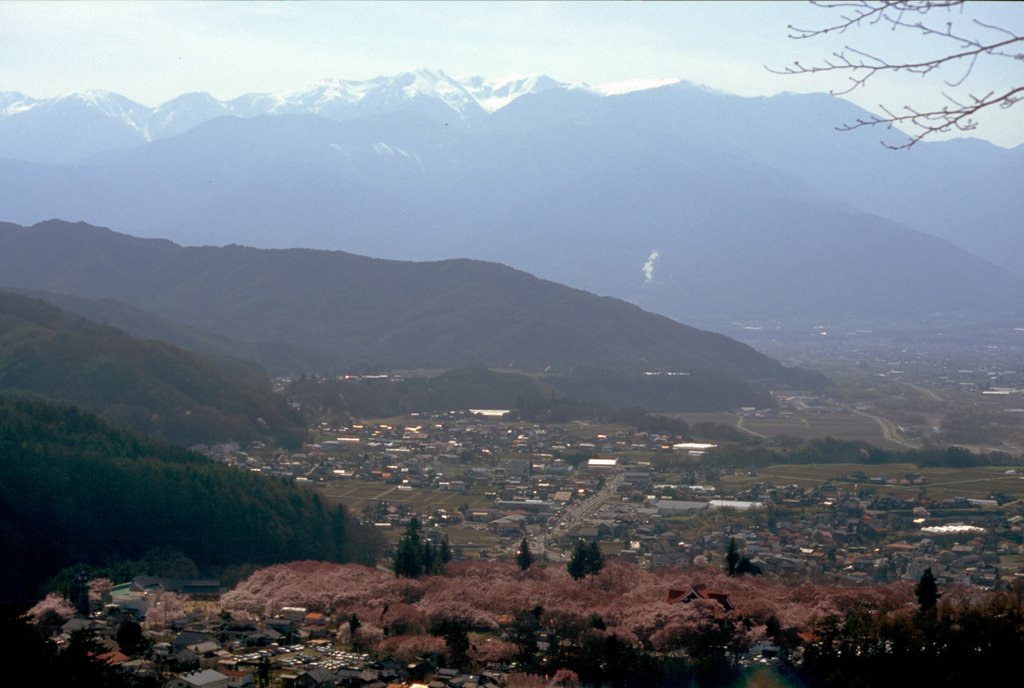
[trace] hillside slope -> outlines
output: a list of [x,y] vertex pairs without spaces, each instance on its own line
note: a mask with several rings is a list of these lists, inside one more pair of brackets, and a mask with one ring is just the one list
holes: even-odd
[[117,428],[81,408],[66,404],[0,397],[0,466],[4,488],[0,493],[0,557],[17,565],[0,568],[0,604],[21,603],[37,594],[36,586],[63,567],[79,564],[99,565],[125,559],[138,559],[151,548],[164,547],[179,551],[201,566],[286,561],[303,558],[371,561],[375,555],[372,535],[362,539],[362,530],[349,521],[343,509],[327,513],[315,495],[287,482],[213,463],[200,456]]
[[240,363],[214,362],[166,343],[136,339],[112,327],[95,323],[40,301],[0,290],[0,392],[18,391],[74,402],[132,430],[186,445],[204,442],[274,440],[296,447],[304,437],[304,427],[282,398],[272,392],[269,381],[257,367]]
[[75,164],[47,165],[0,159],[0,202],[7,220],[28,224],[53,217],[73,218],[180,243],[338,249],[381,258],[427,260],[462,257],[501,262],[543,278],[626,300],[684,322],[717,328],[737,320],[785,321],[867,328],[940,314],[950,323],[969,317],[1020,317],[1024,297],[1024,233],[1020,233],[1022,153],[968,140],[922,144],[900,154],[881,148],[873,132],[835,132],[835,126],[866,114],[851,104],[823,94],[744,98],[682,83],[613,96],[557,86],[520,96],[491,114],[480,111],[460,126],[448,126],[452,108],[422,92],[415,102],[346,113],[323,108],[320,91],[276,109],[229,110],[165,138],[127,149],[119,144]]
[[176,322],[249,341],[280,340],[338,355],[353,363],[430,367],[485,366],[564,370],[584,365],[630,370],[667,369],[704,372],[728,378],[776,384],[803,384],[812,380],[727,337],[689,327],[612,298],[604,298],[539,279],[502,265],[465,260],[418,263],[377,260],[340,252],[304,250],[261,250],[237,246],[183,248],[168,241],[139,239],[83,224],[50,221],[28,228],[0,224],[0,282],[14,287],[121,300]]

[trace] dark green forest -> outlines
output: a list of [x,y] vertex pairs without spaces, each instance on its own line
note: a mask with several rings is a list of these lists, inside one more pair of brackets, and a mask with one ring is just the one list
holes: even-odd
[[198,329],[249,342],[282,341],[321,352],[315,359],[338,358],[357,370],[373,364],[396,368],[508,367],[523,370],[564,372],[586,365],[634,371],[657,369],[700,371],[724,378],[804,388],[826,384],[822,375],[788,368],[746,345],[722,335],[687,326],[621,301],[573,289],[497,264],[463,259],[421,263],[379,260],[336,251],[255,249],[241,246],[183,247],[164,240],[139,239],[82,223],[74,224],[53,220],[27,228],[0,222],[0,273],[5,284],[28,290],[71,293],[90,299],[116,299],[153,314]]
[[0,391],[20,391],[77,403],[124,427],[186,446],[206,442],[272,440],[292,448],[302,443],[305,431],[300,419],[272,389],[267,376],[256,366],[224,360],[214,361],[159,341],[132,338],[120,330],[88,320],[35,299],[0,291]]
[[717,447],[706,454],[705,461],[710,464],[724,466],[761,467],[782,464],[819,464],[858,463],[872,465],[899,463],[910,463],[922,467],[957,467],[962,468],[993,465],[1024,465],[1024,457],[999,452],[975,453],[960,447],[933,447],[907,451],[894,451],[881,449],[865,442],[826,437],[812,440],[789,447],[775,447],[763,445],[732,445]]
[[96,415],[71,405],[18,398],[0,398],[0,475],[4,476],[0,499],[0,551],[7,565],[0,570],[0,601],[20,603],[38,596],[40,583],[65,567],[77,564],[104,565],[124,559],[138,559],[153,548],[164,547],[179,551],[202,567],[270,563],[304,559],[373,562],[379,545],[375,534],[358,526],[342,508],[327,510],[314,492],[301,490],[287,479],[277,479],[216,464],[194,453],[114,427]]
[[[302,406],[308,421],[333,420],[343,425],[351,418],[387,418],[410,413],[485,408],[509,409],[513,418],[533,422],[565,422],[578,419],[635,424],[652,422],[647,410],[708,408],[727,409],[746,404],[771,405],[770,397],[739,381],[698,374],[690,376],[657,376],[601,369],[585,369],[571,375],[532,376],[494,371],[483,368],[451,369],[431,377],[413,377],[402,379],[347,379],[304,377],[287,386],[286,396]],[[653,424],[676,428],[681,424],[664,419]]]

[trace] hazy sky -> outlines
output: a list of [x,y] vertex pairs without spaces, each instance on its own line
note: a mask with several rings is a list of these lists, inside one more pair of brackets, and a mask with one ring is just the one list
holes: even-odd
[[[444,70],[455,78],[475,74],[496,77],[512,73],[545,73],[559,80],[596,85],[632,79],[682,78],[741,95],[765,95],[785,91],[835,90],[845,84],[845,75],[779,76],[766,71],[765,65],[781,67],[798,59],[806,65],[817,64],[834,50],[850,45],[893,60],[911,59],[956,47],[909,32],[869,26],[834,37],[795,41],[786,26],[823,27],[838,15],[803,3],[777,2],[577,3],[515,2],[299,2],[295,3],[197,2],[6,2],[0,2],[0,91],[17,91],[33,97],[49,97],[72,91],[105,88],[151,106],[188,91],[207,91],[222,99],[244,93],[295,90],[325,78],[364,79],[424,67]],[[846,96],[866,108],[935,102],[947,82],[961,78],[965,65],[933,77],[897,76]],[[971,22],[975,18],[1024,34],[1024,3],[969,3],[966,14],[948,14],[955,26],[978,36],[995,34]],[[1024,82],[1024,62],[1004,59],[979,60],[966,84],[979,94]],[[974,134],[1005,146],[1024,144],[1024,106],[986,114]]]

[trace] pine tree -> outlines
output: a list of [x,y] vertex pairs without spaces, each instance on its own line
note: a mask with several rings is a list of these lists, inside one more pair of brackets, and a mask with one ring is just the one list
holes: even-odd
[[521,571],[525,571],[530,568],[530,567],[534,561],[534,558],[529,548],[527,537],[523,537],[516,555],[516,562]]
[[359,646],[357,639],[357,633],[362,624],[354,611],[350,616],[348,620],[350,643],[354,648]]
[[602,570],[604,562],[603,556],[600,549],[597,540],[590,542],[587,552],[587,571],[593,580],[593,576]]
[[423,571],[423,550],[419,534],[420,524],[418,519],[412,518],[408,524],[406,532],[398,544],[394,560],[394,571],[396,576],[400,577],[417,578]]
[[926,614],[934,612],[939,598],[941,596],[938,590],[936,581],[930,567],[925,569],[915,590],[915,594],[918,600],[921,612]]
[[587,560],[587,547],[583,540],[578,540],[573,550],[570,560],[567,565],[567,569],[571,577],[575,580],[580,580],[586,576],[588,571]]
[[442,564],[446,564],[452,560],[452,553],[449,542],[448,536],[446,533],[443,537],[440,547],[440,559]]
[[603,568],[603,556],[596,541],[592,541],[588,544],[582,540],[578,540],[574,548],[567,568],[569,573],[575,580],[579,580],[588,575],[592,577]]
[[257,685],[261,688],[265,688],[270,685],[271,673],[271,665],[268,657],[260,657],[256,673]]
[[421,572],[428,575],[437,573],[440,566],[438,551],[434,543],[429,540],[424,540],[422,545],[421,564]]
[[729,576],[734,576],[737,572],[737,566],[740,559],[735,538],[731,538],[727,554],[725,559],[726,563],[726,571]]

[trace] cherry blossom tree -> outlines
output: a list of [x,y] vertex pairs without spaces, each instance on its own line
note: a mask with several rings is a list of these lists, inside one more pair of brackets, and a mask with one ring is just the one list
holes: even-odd
[[186,616],[186,606],[189,600],[189,596],[167,591],[159,594],[154,605],[147,612],[145,618],[145,625],[151,629],[162,629],[173,621]]
[[28,610],[27,615],[32,621],[46,636],[53,635],[63,624],[74,616],[75,610],[68,600],[62,596],[55,593],[50,593]]

